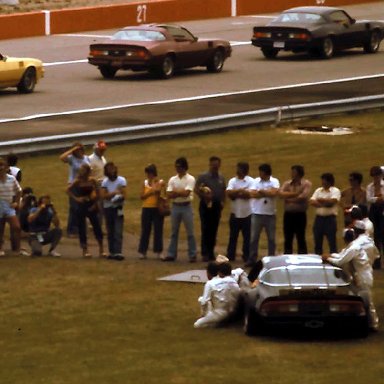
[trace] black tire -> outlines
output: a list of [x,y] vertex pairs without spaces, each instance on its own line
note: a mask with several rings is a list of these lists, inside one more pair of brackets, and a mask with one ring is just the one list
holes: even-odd
[[175,69],[175,62],[174,58],[170,55],[166,55],[161,64],[157,69],[156,71],[160,77],[164,79],[168,79],[170,78],[174,75]]
[[334,53],[334,43],[331,37],[328,36],[321,41],[321,44],[319,50],[320,56],[324,59],[329,59],[333,57]]
[[279,50],[274,48],[262,48],[261,50],[265,58],[270,59],[275,59],[277,57]]
[[259,321],[254,309],[248,308],[250,309],[245,309],[244,314],[244,323],[243,327],[245,335],[251,336],[255,335],[260,332]]
[[25,93],[25,94],[33,92],[37,81],[36,70],[34,67],[28,67],[24,73],[22,78],[17,86],[18,91],[21,93]]
[[110,66],[100,66],[99,68],[100,72],[103,77],[103,78],[110,79],[114,78],[115,75],[117,71],[117,69]]
[[224,64],[225,59],[223,51],[220,49],[216,49],[218,50],[215,50],[207,66],[207,70],[210,72],[214,73],[218,73],[222,71]]
[[381,35],[379,31],[377,30],[375,30],[370,33],[369,40],[365,43],[363,47],[365,53],[375,53],[379,50],[381,41]]

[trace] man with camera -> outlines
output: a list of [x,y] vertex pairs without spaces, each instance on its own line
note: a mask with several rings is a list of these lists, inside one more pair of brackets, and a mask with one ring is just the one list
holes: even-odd
[[[62,236],[62,230],[60,227],[60,223],[55,209],[51,202],[50,196],[44,195],[39,198],[38,201],[37,207],[32,207],[28,217],[30,236],[29,241],[32,251],[32,256],[42,256],[42,246],[45,245],[50,244],[48,255],[55,257],[60,257],[61,255],[55,250]],[[54,228],[51,228],[52,224]]]

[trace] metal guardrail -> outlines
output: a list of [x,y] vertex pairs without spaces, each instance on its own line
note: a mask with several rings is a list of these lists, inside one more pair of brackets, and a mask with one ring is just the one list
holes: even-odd
[[170,136],[213,131],[232,128],[237,128],[267,123],[277,124],[284,121],[341,113],[353,112],[371,109],[384,108],[384,94],[370,96],[303,104],[280,106],[266,109],[192,119],[115,128],[88,132],[29,138],[0,142],[0,154],[5,154],[11,152],[22,154],[50,151],[69,147],[77,139],[87,145],[92,144],[101,137],[109,142],[124,142]]

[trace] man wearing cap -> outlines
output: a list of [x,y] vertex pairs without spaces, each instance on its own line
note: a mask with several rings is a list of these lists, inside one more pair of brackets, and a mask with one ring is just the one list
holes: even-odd
[[372,296],[371,289],[373,285],[373,272],[371,263],[368,255],[362,244],[365,244],[360,238],[365,232],[365,226],[363,221],[358,220],[354,223],[355,239],[339,253],[333,253],[330,255],[322,255],[323,260],[337,266],[341,267],[349,265],[353,276],[353,282],[351,286],[352,291],[363,299],[366,309],[368,317],[369,325],[372,330],[377,330],[378,328],[379,321],[373,301]]
[[88,156],[91,168],[91,177],[95,178],[100,185],[104,178],[104,167],[107,162],[104,156],[104,154],[107,148],[105,141],[101,140],[99,140],[94,146],[94,152],[90,155]]
[[[105,177],[104,170],[105,165],[107,162],[106,157],[105,159],[104,154],[107,148],[107,144],[103,140],[99,140],[94,146],[94,150],[92,154],[88,156],[91,168],[91,176],[97,181],[99,188],[100,188],[103,181]],[[103,220],[103,203],[101,199],[98,202],[98,206],[99,212],[98,217],[101,225]]]

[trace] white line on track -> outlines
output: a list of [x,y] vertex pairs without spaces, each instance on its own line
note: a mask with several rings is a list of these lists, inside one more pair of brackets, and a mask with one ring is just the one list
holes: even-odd
[[68,111],[64,112],[40,114],[35,115],[25,116],[20,118],[0,119],[0,123],[23,121],[27,121],[45,117],[49,117],[69,115],[84,113],[99,112],[134,107],[150,105],[158,105],[167,104],[190,101],[229,96],[239,95],[259,92],[276,90],[297,88],[316,85],[339,83],[347,81],[352,81],[384,77],[384,73],[380,74],[370,75],[321,81],[319,82],[312,82],[275,87],[271,87],[256,89],[233,92],[229,92],[196,96],[184,98],[153,101],[149,102],[128,104],[105,107]]
[[89,61],[86,59],[81,59],[79,60],[64,61],[60,62],[44,63],[44,65],[45,67],[54,66],[62,65],[73,64],[83,63],[87,63]]

